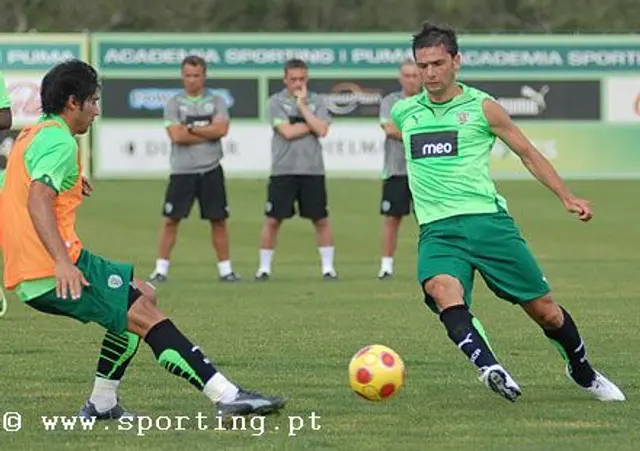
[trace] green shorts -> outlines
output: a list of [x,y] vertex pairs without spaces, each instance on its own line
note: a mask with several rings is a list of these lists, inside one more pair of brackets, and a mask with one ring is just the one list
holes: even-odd
[[80,298],[76,300],[58,298],[55,289],[25,303],[30,306],[45,313],[70,317],[84,323],[93,322],[116,334],[123,334],[127,329],[127,315],[129,303],[131,284],[133,277],[133,265],[111,261],[93,254],[83,249],[76,264],[90,285],[89,287],[84,287]]
[[[550,288],[537,262],[528,247],[512,217],[502,209],[498,213],[455,216],[420,226],[417,273],[420,285],[424,288],[424,282],[437,275],[444,274],[457,278],[461,283],[464,290],[464,302],[470,308],[475,270],[479,272],[490,290],[498,297],[514,304],[518,304],[537,299],[549,293]],[[433,312],[438,313],[437,307],[433,299],[425,293],[425,302]]]

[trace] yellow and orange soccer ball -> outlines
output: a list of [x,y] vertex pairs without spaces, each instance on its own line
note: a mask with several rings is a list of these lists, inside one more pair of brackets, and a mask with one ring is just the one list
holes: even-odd
[[405,384],[406,378],[406,370],[403,360],[395,351],[384,345],[375,344],[366,346],[359,350],[352,358],[349,364],[349,376],[351,389],[359,396],[369,401],[378,402],[387,400],[395,396]]

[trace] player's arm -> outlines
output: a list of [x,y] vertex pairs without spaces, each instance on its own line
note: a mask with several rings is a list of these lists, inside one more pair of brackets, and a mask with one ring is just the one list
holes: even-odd
[[270,98],[268,103],[267,114],[269,122],[275,131],[287,140],[295,140],[311,133],[309,126],[305,123],[297,123],[291,124],[289,118],[283,108],[275,97]]
[[164,120],[168,135],[171,141],[176,144],[183,145],[189,145],[201,143],[207,141],[206,139],[191,133],[186,126],[180,122],[180,118],[178,112],[178,106],[175,98],[171,98],[167,103],[164,110]]
[[194,135],[211,141],[220,139],[224,137],[228,134],[229,126],[229,115],[227,107],[223,100],[218,97],[216,97],[215,107],[216,113],[212,119],[212,123],[203,127],[193,127],[191,131]]
[[553,166],[544,156],[529,140],[502,107],[493,100],[485,100],[483,104],[483,111],[493,133],[507,145],[521,160],[523,164],[532,175],[554,193],[563,203],[568,210],[578,214],[581,220],[586,221],[591,218],[592,214],[588,201],[576,198],[567,187]]
[[7,89],[4,78],[0,72],[0,130],[9,130],[12,126],[12,122],[11,101],[7,91]]
[[28,205],[28,210],[35,229],[41,241],[55,262],[61,262],[72,263],[67,253],[65,244],[58,231],[57,225],[54,212],[54,202],[57,196],[57,192],[46,181],[40,180],[33,180],[29,188]]
[[392,102],[389,97],[385,97],[382,101],[380,107],[380,111],[379,115],[380,125],[384,132],[387,137],[398,140],[402,141],[402,135],[400,131],[391,118],[391,114]]
[[76,150],[72,144],[60,142],[43,149],[38,149],[35,156],[26,161],[31,180],[28,197],[27,208],[36,233],[44,246],[56,264],[57,295],[62,298],[66,298],[70,294],[75,300],[80,296],[82,285],[88,286],[88,282],[71,260],[67,252],[66,246],[59,232],[54,211],[54,203],[65,179],[74,174],[80,177],[77,161]]
[[318,99],[317,106],[317,115],[312,112],[307,103],[306,90],[303,90],[302,95],[298,99],[298,108],[307,125],[312,133],[319,137],[325,137],[328,133],[330,123],[331,119],[328,110],[322,101]]
[[382,123],[381,126],[387,136],[394,139],[402,141],[402,135],[401,133],[395,125],[391,122],[385,122],[387,123]]

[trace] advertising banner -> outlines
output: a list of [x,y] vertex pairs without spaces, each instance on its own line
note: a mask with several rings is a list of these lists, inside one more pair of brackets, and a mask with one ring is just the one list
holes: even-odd
[[[104,78],[103,83],[103,89],[107,94],[102,101],[102,118],[162,119],[164,106],[169,98],[182,91],[182,82],[179,78],[171,79],[159,79],[147,78],[135,79],[131,78],[119,79]],[[258,79],[237,79],[217,78],[207,80],[206,87],[211,94],[220,96],[225,102],[232,118],[252,118],[257,119],[259,115]]]
[[[169,174],[170,141],[162,123],[129,124],[122,122],[105,124],[95,128],[96,140],[94,159],[95,176],[109,178],[132,177],[154,178],[163,177]],[[383,160],[383,134],[376,124],[368,125],[336,125],[332,127],[329,136],[322,140],[326,169],[329,174],[338,174],[374,176],[381,173]],[[224,156],[222,164],[226,172],[231,176],[267,176],[270,170],[271,160],[271,141],[272,131],[268,126],[257,124],[239,124],[231,126],[228,136],[222,140]]]
[[[31,34],[22,34],[16,35],[0,34],[0,69],[3,73],[9,96],[11,100],[11,107],[13,119],[12,131],[0,134],[0,170],[2,169],[15,137],[24,126],[37,120],[41,113],[40,96],[41,81],[48,70],[58,63],[71,59],[89,60],[88,50],[89,46],[88,36],[81,34],[49,34],[45,35]],[[85,176],[90,174],[90,152],[88,135],[78,137],[79,147],[82,154]]]
[[[367,118],[378,117],[380,103],[387,94],[401,89],[397,78],[364,78],[352,77],[350,78],[311,78],[308,83],[308,90],[322,96],[331,114],[335,117],[356,117]],[[283,89],[282,79],[273,79],[269,80],[269,96]]]
[[466,80],[462,82],[489,93],[496,99],[514,119],[547,120],[600,120],[601,114],[600,81],[572,80],[518,80],[486,81]]
[[[379,177],[382,164],[382,134],[376,120],[383,96],[399,89],[398,65],[411,55],[409,33],[369,34],[152,34],[122,34],[98,33],[92,35],[93,61],[103,76],[102,116],[95,128],[93,168],[97,177],[164,177],[168,172],[169,143],[161,119],[165,101],[180,89],[180,64],[186,55],[201,55],[208,64],[208,88],[224,98],[231,111],[231,132],[223,141],[226,155],[224,162],[230,176],[267,175],[270,163],[270,130],[266,122],[266,102],[270,95],[282,89],[283,64],[290,58],[303,58],[310,66],[309,89],[323,96],[334,118],[329,136],[323,140],[328,175]],[[640,118],[640,42],[632,36],[463,36],[459,39],[462,61],[459,79],[493,95],[567,177],[635,177],[633,152],[640,137],[629,125],[636,124]],[[529,177],[518,160],[498,142],[492,152],[492,168],[497,178]]]
[[609,122],[620,123],[636,123],[640,122],[640,77],[613,77],[603,80],[606,102],[606,111],[605,120]]
[[[527,123],[522,125],[523,130],[540,151],[549,159],[563,176],[571,178],[633,178],[640,177],[640,154],[637,149],[640,138],[640,131],[637,126],[621,125],[591,124],[575,122],[563,124],[541,123]],[[100,126],[95,130],[99,144],[94,159],[99,160],[97,177],[119,178],[124,177],[159,178],[169,175],[170,143],[162,124],[133,124],[119,123]],[[325,163],[328,176],[377,177],[381,174],[384,153],[382,132],[376,124],[337,124],[332,127],[328,136],[322,140]],[[270,170],[271,156],[270,144],[271,130],[267,127],[256,124],[243,124],[231,126],[229,136],[223,139],[224,158],[221,163],[229,175],[239,177],[267,176]],[[491,152],[491,173],[496,179],[531,178],[520,159],[498,140]]]
[[[145,71],[151,69],[177,69],[185,55],[198,54],[217,70],[280,70],[287,59],[295,57],[305,59],[313,68],[342,70],[379,69],[393,70],[406,58],[411,56],[410,33],[370,34],[311,34],[307,33],[269,34],[197,34],[165,35],[143,34],[99,34],[95,35],[94,52],[101,70]],[[589,72],[596,75],[601,71],[632,72],[640,69],[640,43],[634,36],[580,37],[519,36],[497,37],[461,36],[459,40],[462,59],[462,71],[469,73],[486,72],[520,74],[549,71],[558,72]]]
[[[640,177],[640,153],[638,149],[640,142],[640,130],[637,126],[587,123],[528,123],[521,126],[529,138],[552,163],[563,177],[572,178],[613,178],[628,179]],[[519,158],[509,150],[502,142],[497,141],[492,153],[491,167],[492,173],[496,178],[511,178],[530,177]]]

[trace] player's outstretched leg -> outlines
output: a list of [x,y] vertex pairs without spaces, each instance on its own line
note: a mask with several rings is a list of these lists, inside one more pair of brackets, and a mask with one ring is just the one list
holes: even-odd
[[601,401],[624,401],[625,397],[621,390],[612,382],[592,367],[587,358],[585,344],[572,317],[564,308],[553,301],[552,296],[548,295],[539,299],[523,304],[524,309],[542,328],[545,335],[557,348],[565,362],[567,375],[579,386]]
[[107,331],[103,340],[97,367],[93,390],[90,397],[80,411],[78,416],[86,418],[95,417],[99,419],[117,419],[124,416],[133,417],[132,413],[128,412],[120,405],[117,395],[117,390],[121,380],[127,368],[138,350],[140,340],[138,336],[130,332],[119,335]]
[[281,397],[269,397],[249,391],[235,385],[213,366],[197,345],[193,344],[156,306],[156,300],[154,290],[143,282],[137,279],[134,281],[138,295],[128,311],[128,329],[139,336],[150,346],[159,364],[171,373],[186,380],[194,387],[212,401],[219,415],[223,418],[234,415],[247,415],[252,414],[265,415],[283,408],[287,400]]
[[479,321],[472,314],[464,303],[463,288],[459,280],[449,275],[437,275],[426,282],[424,286],[426,294],[432,298],[438,307],[440,319],[447,331],[448,336],[453,342],[479,370],[481,380],[493,391],[510,401],[515,401],[521,393],[519,386],[497,360],[491,348],[485,332]]

